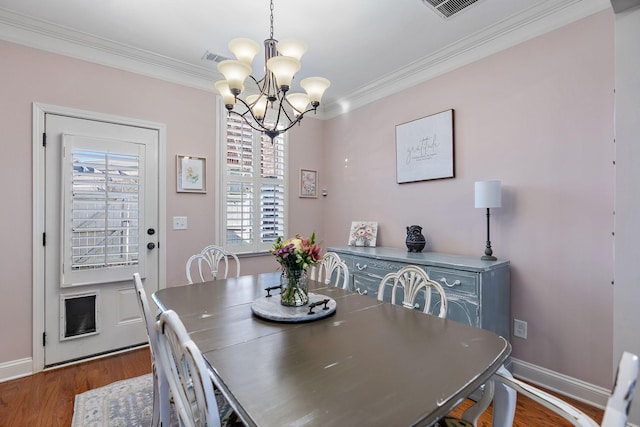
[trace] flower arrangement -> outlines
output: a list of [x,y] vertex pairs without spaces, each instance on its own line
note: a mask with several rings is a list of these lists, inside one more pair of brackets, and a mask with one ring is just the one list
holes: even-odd
[[295,238],[284,241],[279,236],[272,248],[271,252],[282,267],[283,270],[305,270],[312,266],[316,265],[321,259],[320,253],[321,249],[315,242],[315,232],[308,238],[303,238],[297,233]]
[[321,261],[320,248],[315,242],[315,232],[308,238],[302,238],[298,233],[294,238],[284,241],[278,237],[271,251],[282,268],[281,285],[282,289],[280,297],[282,305],[296,306],[305,305],[308,301],[308,290],[306,270]]

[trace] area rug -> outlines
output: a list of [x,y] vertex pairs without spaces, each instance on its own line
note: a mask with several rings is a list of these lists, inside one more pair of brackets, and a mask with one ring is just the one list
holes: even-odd
[[[153,406],[153,383],[152,374],[147,374],[142,376],[117,382],[76,395],[72,423],[72,427],[116,427],[151,426]],[[224,398],[216,391],[216,398],[221,418],[221,425],[229,427],[242,424]],[[177,419],[172,411],[172,426],[178,426]]]

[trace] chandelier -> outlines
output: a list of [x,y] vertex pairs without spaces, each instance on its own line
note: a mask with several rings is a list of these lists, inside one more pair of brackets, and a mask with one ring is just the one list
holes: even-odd
[[[235,56],[236,60],[224,60],[218,64],[218,69],[225,79],[216,82],[215,87],[221,95],[226,108],[230,114],[234,114],[242,118],[250,127],[267,135],[272,140],[301,121],[305,114],[317,110],[323,94],[330,85],[330,81],[322,77],[309,77],[300,81],[300,85],[307,93],[290,93],[292,80],[301,67],[300,59],[307,49],[306,43],[291,39],[275,40],[273,36],[273,0],[270,0],[270,37],[264,41],[265,55],[265,74],[259,81],[251,73],[253,60],[260,50],[260,45],[251,39],[237,38],[230,41],[228,47]],[[244,99],[240,97],[245,88],[244,84],[249,76],[258,89]],[[239,104],[239,111],[234,109]]]

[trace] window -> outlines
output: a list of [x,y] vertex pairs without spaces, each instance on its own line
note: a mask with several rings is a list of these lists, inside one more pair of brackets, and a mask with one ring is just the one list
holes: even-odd
[[222,185],[218,195],[222,221],[222,229],[220,235],[224,248],[239,253],[268,251],[278,237],[284,237],[287,211],[285,135],[277,136],[272,143],[270,138],[252,129],[242,119],[235,116],[225,117],[226,133],[221,140],[220,158],[222,159]]

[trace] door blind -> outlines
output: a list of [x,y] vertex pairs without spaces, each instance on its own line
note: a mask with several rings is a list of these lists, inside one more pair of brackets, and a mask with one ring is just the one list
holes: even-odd
[[139,258],[139,202],[140,198],[139,173],[139,156],[122,154],[76,149],[72,151],[71,206],[71,230],[70,241],[72,271],[110,267],[136,265]]

